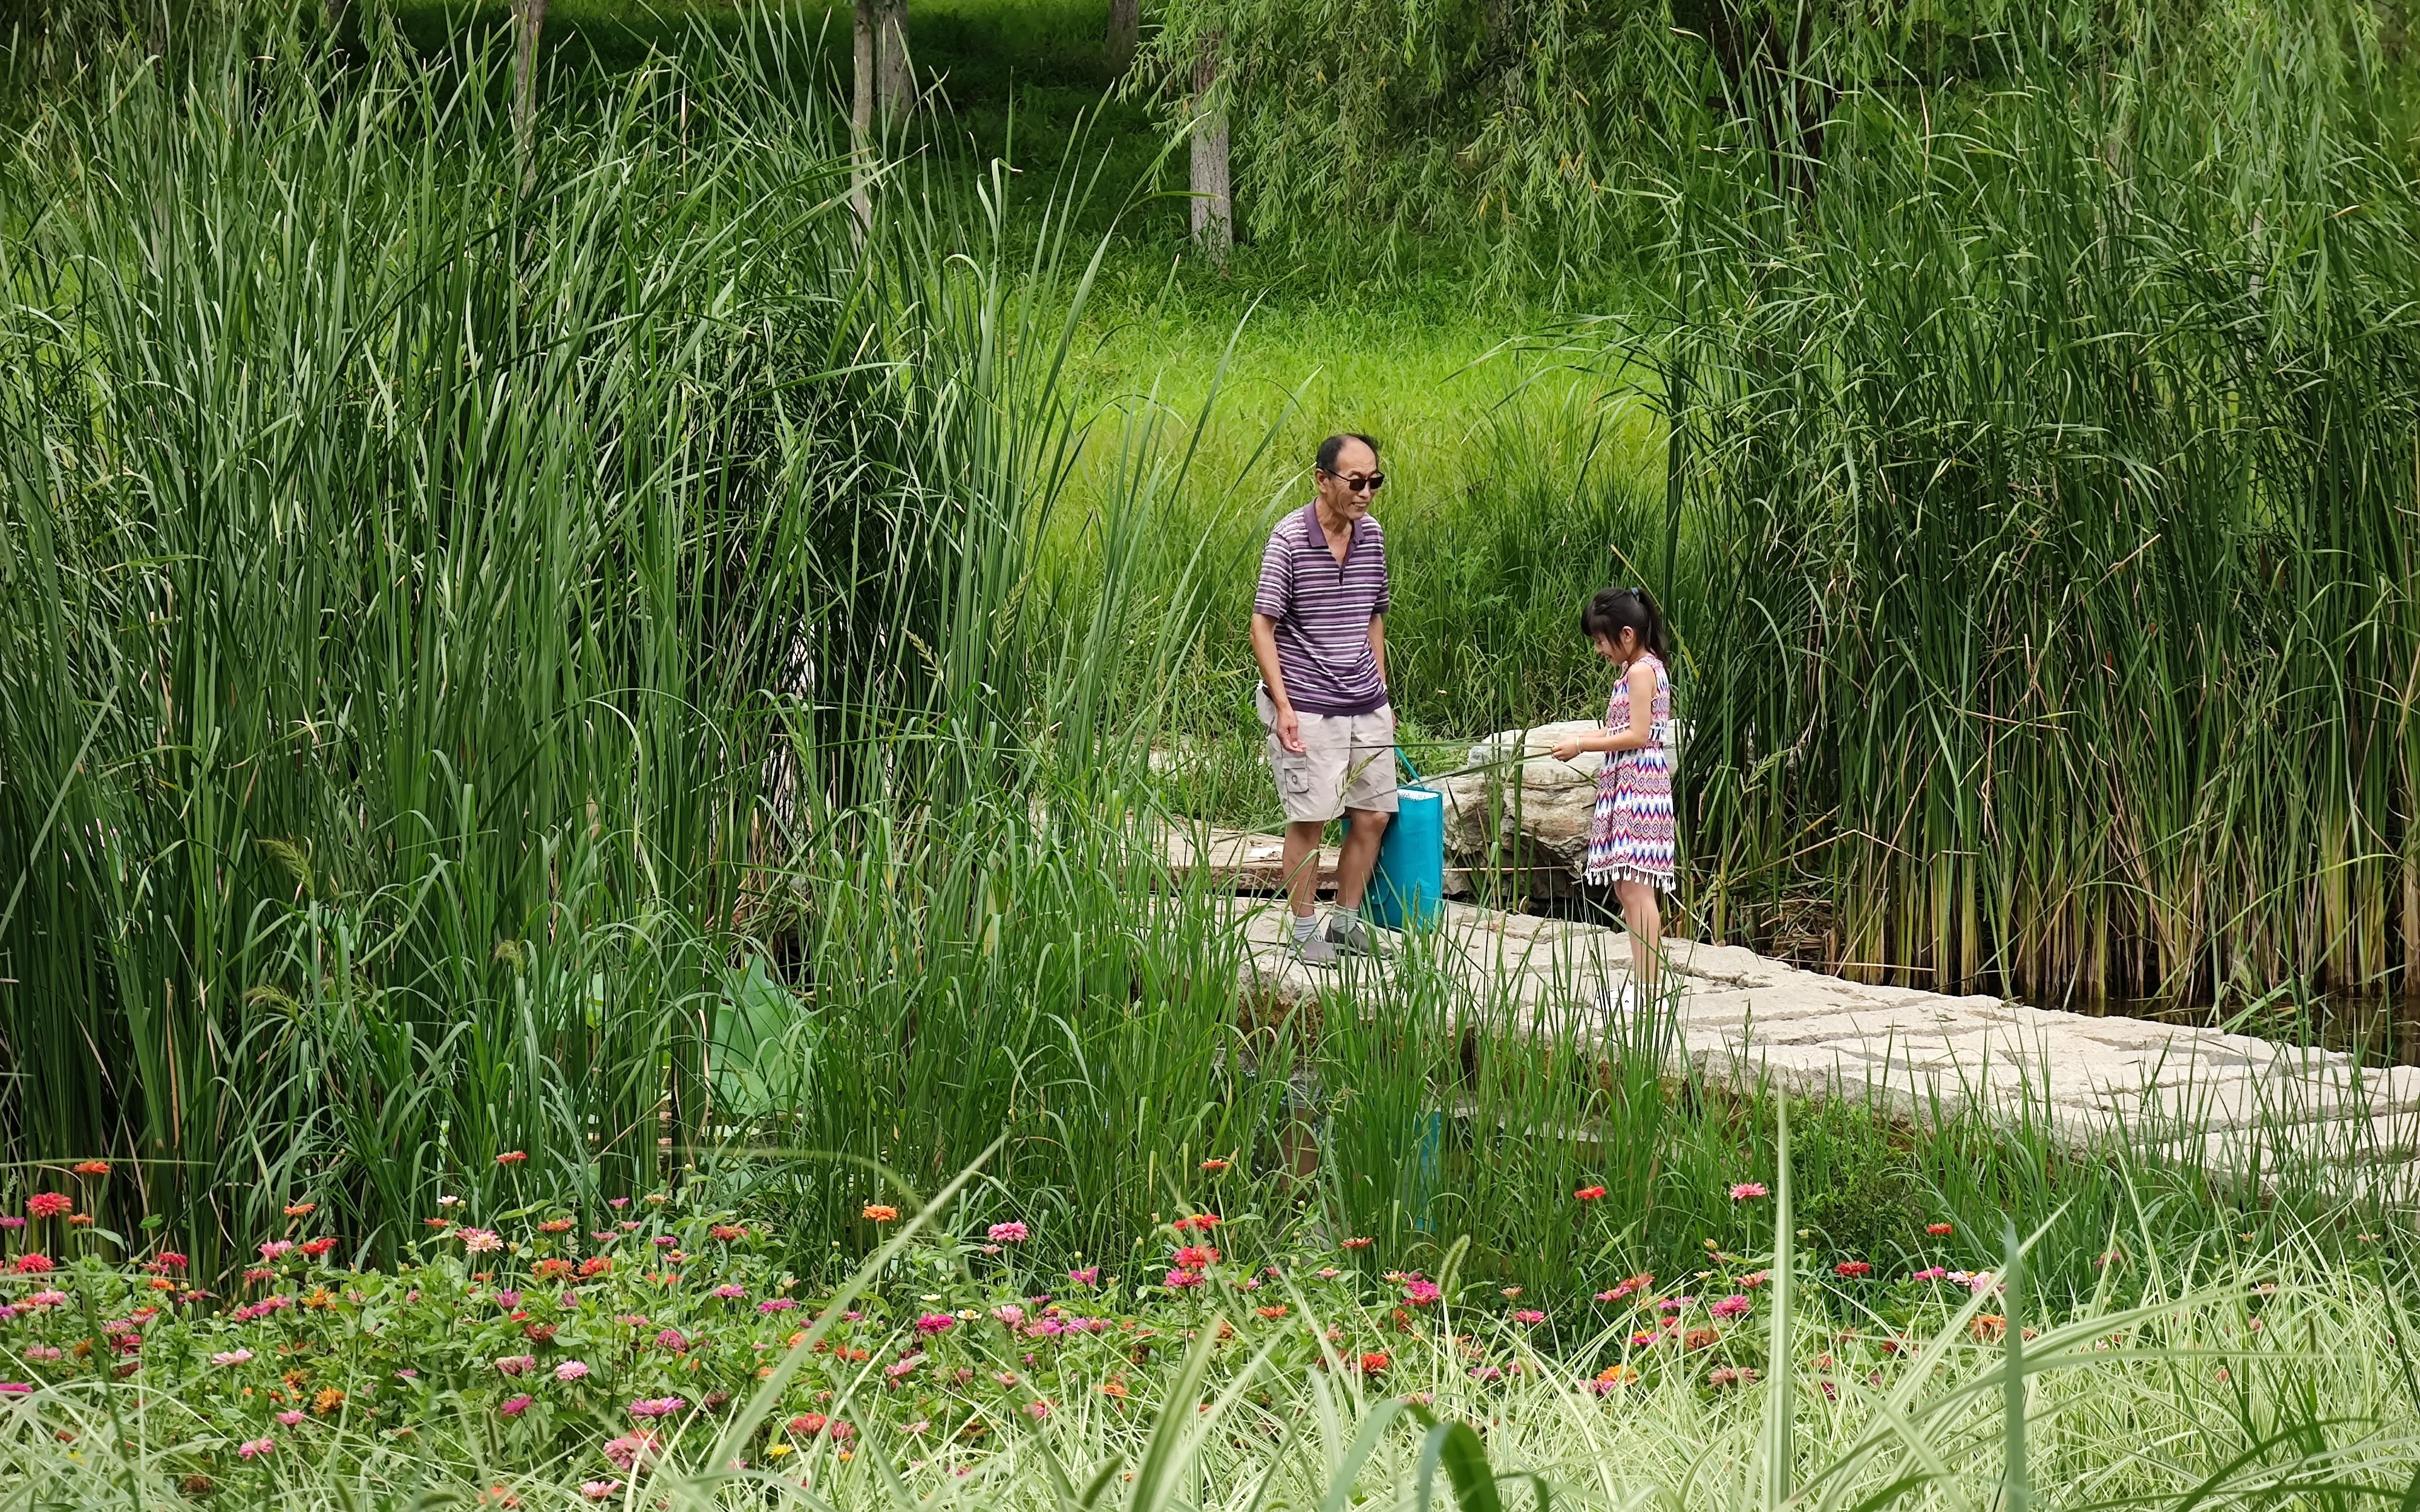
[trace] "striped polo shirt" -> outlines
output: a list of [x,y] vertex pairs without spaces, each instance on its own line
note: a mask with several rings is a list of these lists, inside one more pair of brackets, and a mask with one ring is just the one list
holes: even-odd
[[1388,609],[1389,593],[1382,528],[1367,516],[1355,524],[1344,562],[1336,562],[1316,515],[1316,501],[1280,519],[1265,547],[1254,605],[1255,611],[1273,619],[1280,671],[1292,707],[1302,713],[1330,716],[1368,715],[1388,705],[1388,694],[1367,635],[1372,619]]

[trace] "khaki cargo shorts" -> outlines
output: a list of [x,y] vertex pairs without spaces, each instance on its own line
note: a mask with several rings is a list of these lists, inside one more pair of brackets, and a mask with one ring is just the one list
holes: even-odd
[[1394,717],[1389,707],[1360,716],[1326,716],[1297,712],[1304,752],[1287,751],[1274,733],[1275,709],[1264,687],[1256,696],[1257,710],[1268,733],[1266,748],[1284,812],[1289,822],[1331,821],[1348,809],[1390,813],[1398,810]]

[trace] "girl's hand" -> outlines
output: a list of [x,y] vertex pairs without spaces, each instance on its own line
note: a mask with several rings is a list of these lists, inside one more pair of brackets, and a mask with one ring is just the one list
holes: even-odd
[[1555,761],[1567,763],[1572,761],[1584,749],[1579,736],[1565,737],[1552,748],[1550,755]]

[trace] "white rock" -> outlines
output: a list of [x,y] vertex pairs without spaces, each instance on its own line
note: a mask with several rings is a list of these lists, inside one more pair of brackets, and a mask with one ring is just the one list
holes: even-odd
[[[1500,733],[1471,746],[1466,765],[1491,767],[1434,783],[1445,799],[1445,848],[1464,863],[1487,860],[1536,869],[1546,879],[1576,884],[1584,872],[1597,778],[1606,758],[1602,752],[1584,752],[1566,764],[1546,754],[1565,737],[1603,729],[1599,720],[1586,719]],[[1499,844],[1504,854],[1491,858],[1489,851]],[[1515,755],[1528,758],[1511,765]]]

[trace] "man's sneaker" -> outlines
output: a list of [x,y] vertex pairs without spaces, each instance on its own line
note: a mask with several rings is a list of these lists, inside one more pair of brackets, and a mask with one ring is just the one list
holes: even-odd
[[1304,965],[1318,968],[1334,968],[1339,964],[1340,957],[1337,948],[1326,939],[1314,934],[1311,938],[1295,940],[1293,948],[1294,958]]
[[1357,917],[1331,916],[1326,924],[1325,938],[1338,955],[1372,956],[1375,953],[1367,925]]

